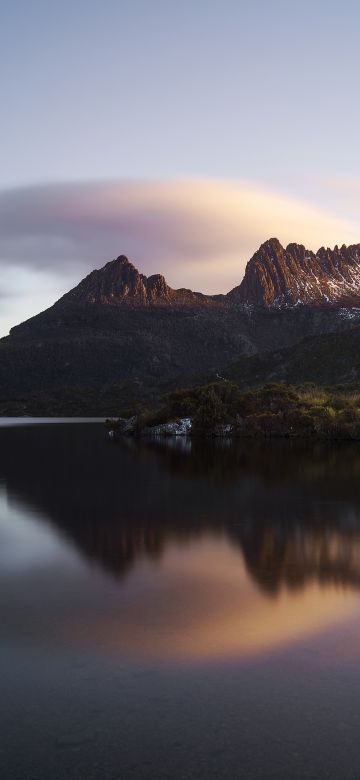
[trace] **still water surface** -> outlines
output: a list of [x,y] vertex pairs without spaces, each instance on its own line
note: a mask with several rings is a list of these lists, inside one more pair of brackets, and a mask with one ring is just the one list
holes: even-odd
[[1,775],[8,780],[92,780],[214,778],[360,778],[360,445],[251,444],[207,443],[167,440],[161,443],[108,442],[102,424],[0,426],[0,493]]

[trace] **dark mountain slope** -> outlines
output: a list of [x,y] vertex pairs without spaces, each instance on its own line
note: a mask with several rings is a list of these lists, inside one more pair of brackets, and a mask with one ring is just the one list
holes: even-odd
[[145,386],[165,380],[183,381],[194,374],[209,373],[216,377],[222,367],[238,358],[296,343],[302,336],[349,327],[349,321],[340,317],[338,311],[326,309],[277,310],[257,309],[249,312],[240,307],[117,307],[66,302],[55,306],[21,326],[14,328],[10,336],[0,341],[0,393],[13,393],[74,387],[100,387],[130,380]]
[[[245,376],[244,381],[260,381],[261,372],[285,377],[292,372],[291,352],[282,352],[306,337],[346,330],[360,322],[360,308],[325,302],[322,297],[294,306],[289,305],[290,297],[279,297],[282,283],[290,291],[295,283],[299,289],[309,273],[310,264],[320,263],[328,285],[338,273],[351,279],[355,289],[358,248],[320,251],[311,259],[303,248],[292,244],[285,251],[275,239],[263,245],[250,261],[242,284],[226,296],[207,296],[187,290],[172,290],[161,275],[145,277],[123,256],[92,272],[77,286],[44,312],[13,328],[9,336],[0,340],[0,413],[10,413],[12,409],[29,411],[28,398],[37,398],[37,413],[51,413],[54,394],[78,397],[77,413],[81,411],[81,397],[86,393],[102,394],[103,399],[116,396],[120,404],[138,400],[153,400],[161,390],[188,383],[202,377],[216,379],[231,363],[242,367],[230,369]],[[97,401],[92,400],[85,412],[97,411]],[[351,366],[347,365],[337,373],[351,375]],[[248,361],[249,357],[269,351],[269,355]],[[304,374],[298,381],[312,378]],[[327,373],[333,375],[337,371],[329,368]],[[272,281],[271,291],[268,281],[270,274]],[[344,338],[344,355],[348,346]]]
[[224,369],[224,377],[237,381],[241,384],[251,386],[265,382],[284,382],[296,384],[307,382],[313,382],[317,384],[328,385],[360,382],[360,325],[346,331],[331,333],[308,338],[290,347],[256,355],[247,359],[242,358]]

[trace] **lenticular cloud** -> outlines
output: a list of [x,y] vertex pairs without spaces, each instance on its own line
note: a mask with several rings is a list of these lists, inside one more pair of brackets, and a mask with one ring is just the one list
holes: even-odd
[[309,204],[272,193],[245,183],[217,181],[181,181],[168,182],[114,182],[47,185],[0,192],[0,261],[3,266],[8,264],[44,270],[57,275],[80,275],[121,253],[126,254],[146,273],[162,272],[173,286],[188,286],[200,288],[205,292],[223,292],[241,280],[246,262],[261,242],[275,235],[285,244],[291,241],[302,243],[315,250],[322,244],[349,243],[359,240],[360,231],[356,225],[333,216]]

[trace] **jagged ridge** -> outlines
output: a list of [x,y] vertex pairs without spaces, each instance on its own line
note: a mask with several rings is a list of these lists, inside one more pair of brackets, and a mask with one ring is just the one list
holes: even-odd
[[240,285],[232,290],[227,296],[231,301],[272,307],[286,307],[300,305],[316,305],[338,303],[349,305],[359,304],[360,298],[360,244],[339,247],[335,246],[334,250],[322,247],[315,254],[301,245],[292,242],[284,249],[278,240],[274,238],[264,242],[248,263],[243,280]]
[[315,253],[294,242],[284,248],[277,238],[273,238],[263,243],[248,263],[242,282],[226,295],[206,295],[186,289],[173,290],[167,283],[163,275],[157,274],[146,277],[123,255],[105,265],[102,269],[93,271],[76,287],[60,299],[83,303],[117,305],[129,304],[138,306],[159,305],[225,305],[248,304],[270,308],[287,308],[300,305],[323,305],[335,303],[352,306],[360,303],[360,244],[331,249],[322,247]]
[[185,289],[173,290],[166,282],[165,278],[160,274],[155,274],[147,277],[138,271],[124,254],[109,262],[101,269],[92,271],[80,284],[64,296],[61,300],[77,301],[83,303],[117,305],[126,304],[139,305],[164,304],[194,304],[212,301],[210,297]]

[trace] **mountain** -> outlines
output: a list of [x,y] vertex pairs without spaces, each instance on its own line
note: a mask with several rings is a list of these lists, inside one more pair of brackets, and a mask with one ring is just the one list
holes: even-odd
[[302,305],[340,304],[348,306],[360,305],[360,244],[339,247],[335,246],[334,250],[322,248],[315,254],[301,245],[292,242],[284,249],[276,237],[264,243],[248,263],[242,283],[228,294],[227,298],[234,302],[252,304],[270,307],[288,307]]
[[174,290],[168,286],[163,275],[157,274],[147,277],[139,272],[133,265],[126,256],[122,255],[116,259],[107,263],[102,269],[93,271],[72,290],[63,297],[62,301],[68,300],[73,302],[94,304],[143,306],[160,304],[165,305],[191,305],[211,302],[211,297],[186,289]]
[[341,304],[345,306],[360,305],[360,244],[331,249],[322,247],[315,254],[301,245],[292,242],[285,249],[275,237],[263,243],[248,263],[242,282],[226,295],[211,296],[185,289],[175,290],[168,286],[164,277],[158,274],[147,277],[140,273],[124,255],[106,264],[102,269],[93,271],[75,288],[63,298],[84,303],[118,305],[130,304],[134,306],[155,305],[232,305],[240,304],[280,308],[305,305]]
[[352,369],[354,347],[349,361],[348,330],[357,339],[355,326],[360,324],[360,270],[360,245],[318,251],[315,256],[300,245],[290,244],[285,250],[275,238],[263,244],[248,263],[243,281],[227,295],[205,295],[185,289],[173,290],[161,275],[145,276],[123,255],[91,273],[47,310],[13,328],[9,336],[0,340],[0,414],[19,413],[86,413],[111,414],[136,401],[153,402],[160,393],[178,386],[234,374],[244,383],[260,382],[263,376],[293,377],[294,372],[286,369],[299,347],[295,347],[302,339],[313,338],[314,371],[308,362],[300,362],[296,382],[309,380],[323,363],[320,343],[315,339],[334,332],[342,342],[341,350],[335,350],[339,363],[330,355],[323,372],[327,381],[336,381],[338,377],[356,378]]

